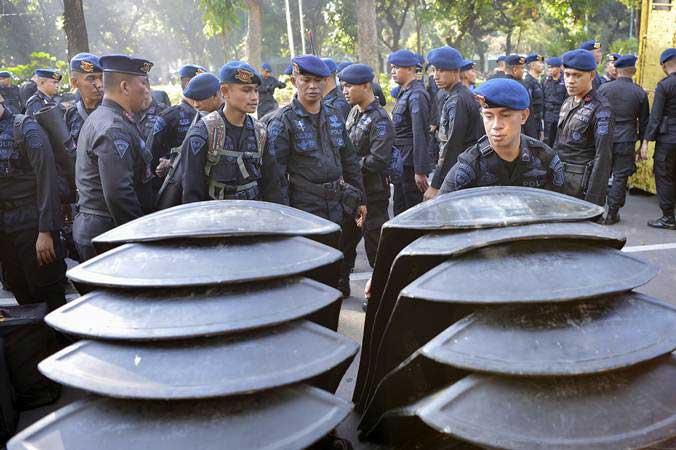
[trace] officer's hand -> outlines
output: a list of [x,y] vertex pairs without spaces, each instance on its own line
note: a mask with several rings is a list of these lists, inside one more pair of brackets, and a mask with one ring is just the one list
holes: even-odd
[[423,201],[427,201],[432,199],[436,197],[438,194],[439,190],[434,188],[430,186],[425,192],[423,197]]
[[421,192],[426,192],[429,187],[427,175],[423,174],[417,174],[416,172],[415,177],[415,182],[418,188]]
[[637,158],[645,162],[648,158],[648,144],[647,142],[643,142],[640,148],[640,152]]
[[539,134],[539,139],[540,141],[544,141],[544,131],[540,131]]
[[433,133],[438,129],[438,126],[436,125],[430,125],[430,132]]
[[168,159],[160,158],[159,163],[156,169],[156,173],[158,177],[163,178],[165,177],[170,167],[170,160]]
[[360,205],[357,210],[356,224],[360,229],[364,226],[367,215],[367,209],[366,205]]
[[39,266],[50,264],[56,260],[56,254],[55,254],[53,241],[51,233],[47,232],[41,232],[38,234],[38,238],[36,242],[36,250],[37,258]]

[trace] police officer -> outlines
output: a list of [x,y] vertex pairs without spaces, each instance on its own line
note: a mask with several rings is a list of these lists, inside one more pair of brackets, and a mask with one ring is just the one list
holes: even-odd
[[5,107],[9,109],[14,113],[21,113],[23,109],[21,102],[19,88],[12,85],[12,74],[7,71],[0,71],[0,97],[4,99]]
[[391,66],[391,74],[393,79],[400,87],[396,103],[393,109],[392,114],[396,134],[395,144],[401,151],[404,167],[401,182],[394,185],[394,214],[396,215],[420,203],[423,199],[423,193],[429,188],[428,175],[433,169],[429,131],[430,127],[430,101],[429,96],[422,81],[416,79],[416,66],[419,62],[415,54],[408,50],[397,50],[388,56],[388,62]]
[[[602,44],[594,39],[583,42],[580,48],[589,51],[593,56],[596,66],[600,65],[602,58]],[[600,85],[604,83],[604,79],[600,76],[595,68],[593,72],[594,78],[593,77],[592,87],[597,90]]]
[[23,111],[25,111],[26,105],[28,101],[31,97],[37,90],[37,85],[36,81],[37,79],[37,75],[33,74],[33,76],[28,80],[22,83],[19,87],[19,92]]
[[622,55],[615,53],[611,53],[606,56],[606,66],[604,75],[602,77],[602,82],[605,83],[616,80],[617,78],[617,71],[614,65],[615,63]]
[[507,57],[507,55],[501,55],[496,59],[497,66],[494,70],[493,74],[491,74],[488,78],[488,79],[499,78],[504,78],[505,76],[505,61]]
[[647,223],[652,227],[676,230],[676,222],[674,218],[674,206],[676,198],[676,48],[668,48],[660,55],[660,65],[667,76],[657,84],[653,100],[653,104],[641,151],[641,159],[647,159],[648,141],[655,141],[654,164],[653,168],[655,179],[657,194],[663,215],[658,219]]
[[437,138],[439,145],[439,160],[434,172],[431,183],[424,196],[425,200],[433,199],[437,194],[450,168],[454,166],[459,155],[484,135],[479,107],[474,95],[460,80],[460,69],[467,63],[456,49],[449,47],[442,47],[431,50],[428,56],[428,61],[434,68],[434,78],[441,89],[448,93],[441,108],[440,123]]
[[66,123],[69,129],[71,137],[76,146],[84,122],[100,103],[103,97],[103,70],[100,65],[99,58],[94,55],[87,53],[80,53],[72,58],[70,62],[70,79],[71,87],[79,92],[79,100],[75,103],[74,107],[68,109],[65,115]]
[[351,110],[350,106],[345,98],[341,89],[336,83],[336,74],[337,66],[333,59],[329,58],[322,58],[322,60],[328,68],[331,74],[327,79],[324,89],[324,103],[333,108],[339,111],[343,119],[346,120]]
[[139,127],[139,130],[147,143],[153,134],[160,117],[160,114],[168,108],[167,104],[159,103],[149,92],[144,103],[144,108],[140,111],[134,113],[134,117]]
[[0,259],[7,284],[11,289],[19,304],[46,302],[51,310],[65,304],[63,281],[65,274],[64,254],[60,239],[61,213],[55,161],[49,141],[39,125],[30,117],[14,114],[0,103]]
[[531,100],[530,113],[524,129],[524,134],[539,140],[544,140],[543,118],[544,112],[544,96],[542,86],[540,83],[540,78],[544,68],[544,57],[535,53],[531,53],[525,59],[527,70],[523,82],[530,96]]
[[469,90],[473,92],[476,85],[477,73],[475,69],[475,63],[470,60],[465,60],[464,65],[460,68],[461,81]]
[[592,82],[596,73],[596,62],[591,52],[581,49],[577,49],[565,53],[562,58],[566,88],[569,96],[561,108],[554,150],[558,153],[564,165],[565,177],[565,193],[591,202],[601,206],[605,205],[608,180],[610,174],[613,137],[613,115],[607,100],[593,88]]
[[542,188],[561,192],[564,182],[564,176],[561,161],[554,151],[545,144],[522,133],[521,129],[529,114],[529,96],[522,84],[510,79],[503,78],[490,80],[476,88],[476,94],[481,104],[483,123],[486,135],[460,155],[457,162],[447,174],[441,187],[440,194],[473,187],[488,186],[518,186]]
[[210,73],[202,73],[193,78],[188,84],[184,91],[184,97],[188,99],[197,111],[201,113],[210,113],[222,108],[224,102],[224,98],[221,92],[219,78]]
[[544,134],[546,144],[551,147],[553,146],[556,138],[559,115],[562,104],[568,96],[562,72],[562,60],[558,57],[551,57],[546,60],[548,74],[543,84],[544,110]]
[[365,221],[359,225],[353,220],[347,220],[343,226],[341,238],[341,248],[345,255],[345,267],[348,274],[354,266],[357,246],[363,235],[366,254],[370,265],[374,266],[382,224],[389,220],[388,208],[389,204],[389,184],[386,178],[386,170],[390,162],[394,137],[394,127],[388,113],[380,106],[371,86],[375,73],[369,66],[362,64],[352,64],[339,73],[339,79],[342,84],[344,94],[349,104],[354,106],[348,118],[346,126],[351,140],[360,158],[361,173],[365,190],[368,214]]
[[74,221],[73,234],[81,259],[86,260],[97,254],[90,240],[100,234],[152,211],[154,200],[150,181],[153,177],[151,168],[152,156],[145,146],[145,142],[133,118],[133,113],[141,111],[146,105],[150,90],[147,75],[153,64],[148,60],[122,55],[107,55],[99,58],[103,73],[104,96],[101,105],[92,112],[82,128],[77,146],[76,181],[79,194],[79,211]]
[[259,88],[259,103],[257,111],[257,117],[261,118],[266,114],[278,108],[278,104],[274,97],[274,93],[275,89],[282,89],[287,85],[280,81],[272,75],[272,68],[269,64],[265,63],[262,66],[262,82]]
[[345,216],[357,217],[362,223],[366,217],[366,208],[358,156],[350,140],[341,113],[321,100],[327,77],[331,76],[330,70],[320,58],[312,55],[304,55],[293,58],[291,81],[297,91],[291,103],[276,111],[268,124],[267,153],[276,155],[281,176],[282,194],[289,205],[332,221],[342,225]]
[[612,163],[612,184],[607,195],[608,211],[603,224],[610,225],[620,222],[619,209],[624,206],[628,179],[636,170],[635,162],[636,156],[636,142],[643,140],[649,117],[649,103],[648,98],[644,90],[631,80],[636,71],[635,65],[637,57],[633,55],[625,55],[614,61],[614,68],[617,72],[617,79],[603,84],[599,89],[599,94],[604,95],[609,103],[615,119],[613,138]]
[[204,67],[199,65],[193,64],[187,64],[178,69],[178,74],[180,79],[181,87],[182,91],[184,91],[191,79],[198,75],[202,73],[206,73],[209,71]]
[[48,69],[37,69],[35,73],[37,90],[28,100],[26,103],[26,114],[32,116],[42,108],[46,106],[51,106],[56,104],[56,101],[52,98],[59,92],[59,84],[62,78],[62,74],[56,70]]
[[239,199],[246,200],[262,200],[281,203],[283,200],[274,155],[266,152],[265,145],[267,137],[265,126],[249,115],[255,112],[258,105],[258,95],[257,90],[262,81],[261,75],[249,64],[238,61],[230,61],[220,69],[220,90],[225,100],[225,107],[209,114],[198,121],[190,130],[186,137],[182,152],[186,164],[183,179],[183,203],[207,200]]

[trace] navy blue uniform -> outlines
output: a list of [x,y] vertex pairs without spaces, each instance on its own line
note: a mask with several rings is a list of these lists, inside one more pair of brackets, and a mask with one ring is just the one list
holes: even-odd
[[407,87],[400,90],[392,115],[395,128],[395,145],[401,150],[404,166],[402,181],[394,186],[394,211],[396,215],[422,202],[423,194],[415,183],[415,174],[429,174],[433,168],[433,160],[431,155],[429,130],[430,124],[430,101],[429,96],[422,81],[414,79]]
[[281,82],[276,78],[272,76],[266,78],[264,77],[261,84],[258,89],[259,95],[259,104],[257,110],[257,117],[261,118],[266,114],[278,108],[278,104],[274,97],[274,93],[275,89],[280,89],[285,87],[285,83]]
[[26,109],[25,113],[31,117],[41,109],[47,106],[51,106],[57,103],[50,97],[38,90],[27,100],[26,105]]
[[7,86],[9,87],[0,86],[0,95],[4,100],[4,105],[10,109],[15,114],[23,112],[23,108],[20,96],[19,88],[15,86]]
[[154,163],[157,164],[160,158],[169,159],[170,153],[172,148],[177,148],[181,146],[193,120],[197,112],[193,107],[184,100],[177,105],[167,108],[160,113],[154,123],[154,127],[152,131],[152,139],[148,139],[149,148],[153,156]]
[[[19,303],[47,302],[51,310],[65,304],[64,289],[62,283],[65,273],[64,254],[60,239],[61,213],[56,166],[51,145],[41,128],[33,119],[27,118],[18,131],[23,144],[16,142],[14,126],[15,115],[6,109],[0,117],[0,256],[7,283]],[[35,247],[39,232],[51,233],[57,260],[47,265],[39,266]]]
[[341,225],[345,215],[351,215],[349,197],[353,193],[359,194],[358,204],[363,204],[363,188],[358,156],[351,142],[339,111],[322,102],[320,112],[316,114],[308,113],[295,96],[292,102],[274,113],[268,124],[268,138],[266,152],[276,156],[279,169],[283,197],[289,205],[332,221]]
[[339,111],[344,121],[348,119],[347,118],[352,108],[348,103],[343,93],[338,85],[325,96],[323,100],[325,104]]
[[161,113],[168,107],[164,104],[158,103],[154,98],[148,108],[141,112],[134,114],[136,120],[139,126],[139,130],[146,141],[147,141],[153,133]]
[[524,128],[524,134],[525,134],[536,139],[540,139],[540,135],[543,131],[544,99],[543,88],[539,81],[534,78],[530,73],[526,73],[523,83],[527,90],[531,99],[530,109],[530,113]]
[[564,177],[563,166],[557,154],[545,144],[537,140],[522,134],[519,154],[515,160],[511,162],[503,160],[492,148],[486,136],[460,155],[457,163],[453,166],[444,180],[440,190],[440,194],[446,193],[468,188],[487,186],[518,186],[538,188],[562,192],[564,183]]
[[563,75],[561,74],[558,80],[550,76],[546,78],[543,84],[544,106],[544,125],[545,141],[550,147],[554,144],[556,137],[559,116],[561,107],[568,96]]
[[77,144],[82,127],[87,117],[97,108],[87,110],[81,100],[66,111],[65,116],[66,123],[74,143]]

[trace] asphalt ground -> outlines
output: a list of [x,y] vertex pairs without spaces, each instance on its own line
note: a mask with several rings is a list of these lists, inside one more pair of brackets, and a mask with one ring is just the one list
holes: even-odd
[[[659,273],[653,280],[637,290],[676,306],[676,231],[658,230],[646,226],[647,220],[658,218],[659,210],[656,197],[642,194],[627,195],[627,205],[620,212],[621,222],[613,227],[627,236],[627,243],[624,250],[638,257],[651,262],[659,268]],[[355,268],[351,278],[351,287],[352,295],[344,300],[340,316],[339,332],[361,343],[362,339],[365,314],[362,309],[363,292],[366,282],[370,276],[371,269],[366,258],[362,244],[360,244]],[[80,392],[66,388],[60,401],[53,405],[22,413],[20,420],[20,428],[24,428],[45,415],[82,396]],[[369,450],[378,449],[376,445],[359,442],[354,433],[358,419],[353,413],[338,429],[338,434],[351,440],[356,450]],[[350,400],[354,389],[359,359],[358,355],[347,372],[337,391],[338,396]],[[15,302],[9,291],[0,290],[0,304],[10,304]],[[71,290],[68,295],[70,300],[78,295]]]

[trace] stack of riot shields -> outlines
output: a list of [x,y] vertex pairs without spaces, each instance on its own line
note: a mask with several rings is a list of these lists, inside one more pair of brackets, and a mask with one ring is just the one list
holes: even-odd
[[329,434],[348,414],[352,405],[332,395],[359,347],[356,343],[336,333],[341,294],[330,285],[336,285],[342,254],[328,244],[338,242],[339,228],[331,222],[289,207],[261,202],[239,201],[213,201],[179,206],[130,222],[98,237],[95,243],[104,253],[70,270],[68,275],[86,294],[50,314],[46,320],[54,329],[84,338],[40,363],[39,369],[54,381],[92,393],[89,397],[68,405],[34,424],[10,440],[8,449],[55,450],[116,450],[303,449]]
[[385,225],[374,271],[355,399],[362,416],[360,437],[402,449],[454,449],[479,448],[523,449],[600,449],[675,448],[664,443],[676,436],[676,357],[676,309],[633,290],[656,276],[656,268],[621,251],[626,238],[591,221],[603,212],[601,207],[564,195],[536,189],[499,187],[470,189],[443,196],[409,210]]

